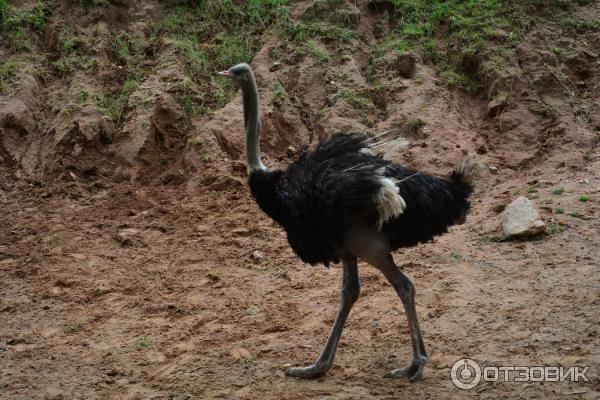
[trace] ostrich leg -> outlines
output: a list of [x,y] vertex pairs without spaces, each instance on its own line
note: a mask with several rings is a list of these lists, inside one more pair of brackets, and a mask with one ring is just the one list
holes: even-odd
[[380,232],[358,229],[350,231],[346,240],[346,248],[355,255],[381,271],[393,287],[403,303],[408,321],[411,336],[413,355],[412,361],[406,368],[396,369],[389,372],[385,377],[405,377],[412,381],[420,378],[424,367],[427,361],[427,355],[419,327],[414,300],[415,292],[412,282],[396,266],[390,253],[389,243],[386,237]]
[[401,272],[395,264],[391,255],[389,253],[382,264],[375,265],[384,275],[393,287],[399,296],[404,306],[409,325],[412,344],[413,358],[410,364],[404,368],[395,369],[384,375],[391,378],[404,377],[412,381],[419,379],[422,375],[422,371],[428,359],[420,330],[414,301],[415,295],[415,291],[414,286],[408,277]]
[[308,379],[317,377],[329,370],[333,362],[338,343],[352,306],[359,296],[360,292],[360,287],[356,257],[352,256],[348,256],[342,260],[343,270],[343,274],[341,296],[341,303],[334,323],[324,348],[314,364],[306,367],[297,367],[289,368],[284,372],[288,375]]

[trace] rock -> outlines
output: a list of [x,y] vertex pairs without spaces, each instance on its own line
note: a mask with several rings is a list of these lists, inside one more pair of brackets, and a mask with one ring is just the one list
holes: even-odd
[[490,117],[494,117],[501,113],[508,105],[508,95],[505,93],[500,93],[495,97],[488,103],[487,110],[487,115]]
[[249,236],[253,233],[247,228],[243,227],[238,227],[240,228],[235,228],[231,230],[231,233],[236,236],[240,236],[245,237]]
[[226,175],[220,175],[218,176],[212,175],[204,178],[201,183],[206,186],[210,189],[215,191],[238,190],[245,186],[245,181],[239,178]]
[[132,228],[124,228],[114,235],[115,240],[117,240],[123,247],[132,246],[135,244],[140,242],[140,231],[136,229]]
[[291,145],[287,147],[287,155],[288,157],[292,157],[298,154],[298,150],[295,146]]
[[247,349],[243,348],[235,348],[230,351],[230,355],[236,360],[247,359],[251,358],[251,354]]
[[269,70],[272,72],[276,71],[277,70],[281,67],[282,63],[278,61],[276,61],[272,63]]
[[502,215],[502,225],[504,233],[507,237],[513,237],[534,236],[538,234],[546,232],[546,224],[541,220],[539,215],[532,202],[525,197],[521,196],[516,199],[507,206]]
[[264,257],[263,253],[259,250],[255,250],[250,254],[251,259],[257,262],[258,262]]
[[492,174],[497,174],[498,170],[499,169],[495,166],[490,166],[492,165],[488,166],[489,172]]

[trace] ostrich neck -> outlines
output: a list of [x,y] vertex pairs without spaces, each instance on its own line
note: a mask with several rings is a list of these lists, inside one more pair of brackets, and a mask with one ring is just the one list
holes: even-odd
[[246,153],[248,173],[258,170],[267,170],[261,160],[260,145],[260,139],[261,127],[258,91],[254,77],[251,73],[250,79],[242,83],[244,117],[244,121],[246,134]]

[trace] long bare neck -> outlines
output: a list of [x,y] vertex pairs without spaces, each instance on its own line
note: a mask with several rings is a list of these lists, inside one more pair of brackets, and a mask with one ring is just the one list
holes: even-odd
[[244,120],[246,135],[246,153],[248,173],[258,170],[267,170],[261,160],[260,145],[259,147],[261,129],[259,97],[257,87],[253,73],[250,72],[248,80],[242,82],[241,86],[243,95],[243,100]]

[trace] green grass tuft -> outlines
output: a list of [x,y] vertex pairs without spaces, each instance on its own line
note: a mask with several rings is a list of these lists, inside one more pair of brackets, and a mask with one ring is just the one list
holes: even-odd
[[17,79],[18,75],[24,64],[23,62],[17,59],[13,58],[8,58],[8,59],[0,63],[0,94],[2,94],[9,91],[13,84]]
[[95,65],[95,61],[89,57],[90,47],[88,39],[85,35],[76,33],[69,28],[64,28],[59,32],[58,39],[58,49],[60,53],[60,58],[52,64],[56,72],[61,75],[65,75],[78,70],[87,70],[92,69]]
[[413,118],[411,118],[408,122],[408,126],[411,131],[415,133],[421,131],[425,126],[426,124],[427,123],[420,118],[416,117]]
[[139,349],[143,349],[148,348],[151,344],[151,340],[146,337],[142,337],[136,341],[135,346]]
[[273,101],[275,105],[280,106],[281,106],[283,102],[284,90],[282,86],[279,81],[276,81],[273,88]]
[[521,32],[531,18],[526,10],[537,5],[535,0],[516,2],[505,0],[485,0],[473,1],[451,0],[394,0],[396,25],[374,48],[374,64],[380,63],[391,50],[401,54],[408,51],[419,51],[425,59],[435,64],[442,73],[443,80],[448,86],[464,88],[470,92],[477,92],[481,90],[481,79],[489,72],[507,70],[515,61],[515,45],[521,36]]
[[187,77],[194,83],[181,92],[181,103],[191,115],[198,116],[224,106],[234,94],[237,88],[231,80],[215,76],[216,72],[241,62],[250,62],[254,53],[261,48],[263,34],[275,24],[289,21],[288,0],[253,0],[245,2],[206,0],[187,1],[172,9],[156,27],[155,36],[164,36],[171,45],[174,55],[183,66]]
[[43,30],[47,23],[51,13],[51,5],[49,1],[39,0],[34,3],[33,6],[27,5],[18,6],[9,4],[7,0],[0,0],[0,31],[8,44],[11,51],[20,52],[31,50],[39,35]]

